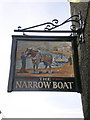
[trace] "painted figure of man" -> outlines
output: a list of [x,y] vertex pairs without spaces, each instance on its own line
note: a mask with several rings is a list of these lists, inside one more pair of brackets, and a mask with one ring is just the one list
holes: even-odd
[[27,57],[23,51],[21,54],[21,56],[22,66],[20,72],[27,73],[26,68],[26,57]]
[[71,55],[68,59],[68,60],[70,63],[71,66],[72,64],[72,60]]

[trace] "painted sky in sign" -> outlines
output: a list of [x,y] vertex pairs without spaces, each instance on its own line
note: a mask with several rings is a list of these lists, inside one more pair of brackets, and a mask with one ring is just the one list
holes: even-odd
[[[23,34],[21,33],[14,33],[13,30],[20,26],[23,28],[39,24],[46,22],[50,22],[54,19],[58,19],[60,23],[64,21],[68,18],[70,17],[70,12],[69,3],[64,0],[62,0],[66,2],[60,2],[57,0],[51,1],[49,0],[49,2],[45,0],[44,2],[36,1],[31,2],[28,0],[18,0],[1,0],[0,3],[0,42],[1,40],[0,47],[0,109],[3,113],[6,118],[36,118],[66,118],[76,118],[82,118],[83,116],[81,102],[81,96],[79,93],[75,93],[47,92],[17,92],[7,93],[7,88],[9,72],[10,64],[10,60],[11,48],[12,40],[11,35],[14,34]],[[67,24],[60,28],[61,29],[69,29],[68,25]]]

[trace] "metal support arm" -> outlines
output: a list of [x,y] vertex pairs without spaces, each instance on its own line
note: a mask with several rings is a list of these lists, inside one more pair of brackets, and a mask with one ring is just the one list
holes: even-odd
[[[52,33],[72,33],[74,36],[74,32],[76,36],[77,34],[78,38],[79,36],[80,42],[84,42],[83,37],[84,26],[84,22],[82,21],[82,17],[80,12],[78,15],[74,15],[69,18],[60,24],[59,25],[59,21],[56,19],[52,20],[52,22],[48,22],[41,24],[26,28],[22,29],[20,25],[17,30],[14,30],[14,32],[24,32],[22,33],[27,32],[37,32]],[[72,22],[72,25],[70,27],[71,30],[53,30],[56,29],[58,27],[59,27],[69,22]],[[41,26],[45,26],[44,30],[33,30],[33,28],[36,28]]]

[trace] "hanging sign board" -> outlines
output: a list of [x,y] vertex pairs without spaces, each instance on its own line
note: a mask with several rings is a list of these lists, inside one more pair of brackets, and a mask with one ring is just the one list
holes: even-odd
[[65,37],[53,36],[18,36],[14,35],[13,37],[12,35],[12,45],[11,62],[10,73],[8,87],[8,92],[15,91],[57,91],[76,92],[80,92],[79,85],[80,87],[80,82],[78,66],[78,58],[76,40],[78,38],[74,37],[70,37],[64,36]]

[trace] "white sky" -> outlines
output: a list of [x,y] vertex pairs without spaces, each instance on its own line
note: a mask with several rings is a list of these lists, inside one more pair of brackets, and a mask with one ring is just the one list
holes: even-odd
[[[13,30],[18,28],[16,27],[21,26],[22,26],[22,28],[28,27],[46,22],[49,22],[56,18],[57,19],[58,19],[60,23],[70,17],[70,14],[69,3],[64,0],[61,2],[63,0],[42,0],[43,2],[32,0],[1,0],[0,3],[0,42],[1,40],[0,47],[0,109],[3,113],[6,118],[83,118],[82,108],[81,101],[81,96],[79,93],[51,92],[17,92],[7,93],[8,78],[9,76],[10,60],[11,46],[12,40],[11,35],[14,34],[18,34],[13,32]],[[65,29],[65,28],[69,29],[68,25],[66,25],[62,28]]]

